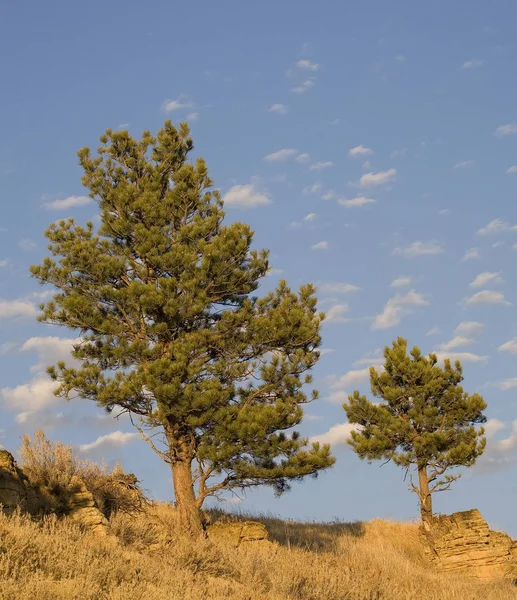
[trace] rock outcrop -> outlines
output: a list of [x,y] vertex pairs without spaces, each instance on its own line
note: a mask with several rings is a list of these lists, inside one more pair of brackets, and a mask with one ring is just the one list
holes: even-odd
[[[4,513],[8,515],[14,513],[17,509],[35,515],[41,512],[45,505],[44,495],[31,485],[27,477],[17,465],[13,456],[6,450],[0,448],[0,504]],[[76,477],[72,477],[66,494],[67,502],[65,514],[96,534],[105,535],[109,534],[109,523],[97,506],[93,495],[86,487],[83,481]]]
[[477,509],[460,512],[435,518],[432,529],[425,535],[428,544],[429,556],[440,571],[466,574],[481,580],[487,580],[502,577],[509,577],[517,581],[517,542],[512,540],[508,535],[490,530],[488,525]]
[[34,514],[38,512],[39,504],[36,491],[30,485],[27,478],[22,471],[18,467],[14,458],[6,449],[0,449],[0,504],[4,513],[11,514],[19,508],[24,512],[28,512]]
[[217,522],[207,527],[208,538],[213,540],[222,542],[233,547],[237,547],[250,542],[264,542],[268,541],[268,533],[266,528],[262,523],[251,521],[244,521],[242,522]]
[[103,535],[109,535],[110,524],[97,506],[93,495],[86,487],[82,480],[75,476],[70,479],[69,496],[66,514],[74,520],[81,524],[82,526],[96,534]]

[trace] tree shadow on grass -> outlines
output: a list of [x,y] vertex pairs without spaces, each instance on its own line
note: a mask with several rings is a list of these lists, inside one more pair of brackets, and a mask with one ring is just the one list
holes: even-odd
[[254,515],[246,513],[228,513],[215,509],[207,511],[211,522],[218,521],[256,521],[264,524],[268,531],[270,539],[286,547],[296,547],[313,552],[334,552],[337,546],[337,542],[340,537],[345,536],[357,538],[363,536],[365,531],[364,523],[359,521],[350,523],[346,522],[334,521],[326,523],[316,522],[298,522],[291,520],[283,520],[275,516],[266,514]]

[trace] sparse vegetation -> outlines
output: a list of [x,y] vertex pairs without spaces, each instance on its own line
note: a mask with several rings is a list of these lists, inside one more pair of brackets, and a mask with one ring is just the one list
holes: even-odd
[[42,430],[37,430],[33,437],[24,434],[20,449],[21,467],[31,483],[39,490],[39,495],[44,504],[43,508],[50,513],[62,514],[66,506],[69,494],[69,487],[73,477],[79,477],[93,494],[98,506],[107,518],[114,512],[134,513],[142,509],[148,500],[140,487],[137,478],[132,474],[125,473],[118,463],[111,470],[107,465],[79,458],[70,445],[65,445],[58,441],[54,442],[48,440]]

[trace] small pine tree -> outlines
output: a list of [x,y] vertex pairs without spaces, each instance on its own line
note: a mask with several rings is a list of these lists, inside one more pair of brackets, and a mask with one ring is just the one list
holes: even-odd
[[141,141],[133,139],[127,131],[106,131],[95,159],[86,147],[77,154],[84,173],[82,182],[99,205],[101,224],[96,234],[92,222],[80,227],[71,219],[51,224],[46,232],[52,255],[30,271],[42,284],[53,284],[58,292],[50,302],[41,305],[40,321],[78,330],[83,339],[72,352],[82,366],[74,368],[61,363],[49,369],[50,376],[61,384],[55,393],[68,398],[74,393],[112,411],[115,406],[127,413],[144,438],[171,468],[178,514],[185,529],[193,534],[202,533],[200,510],[205,499],[223,490],[270,484],[279,494],[289,488],[289,482],[316,474],[334,463],[329,446],[311,445],[291,429],[300,423],[307,398],[301,388],[312,381],[309,372],[319,358],[321,314],[316,311],[315,288],[306,284],[296,294],[282,280],[274,291],[259,299],[252,294],[268,271],[268,251],[250,250],[253,234],[246,223],[223,224],[223,202],[218,192],[214,190],[204,161],[186,162],[193,145],[186,123],[177,129],[168,121],[155,137],[144,131]]
[[361,459],[383,459],[391,461],[407,470],[414,466],[418,475],[418,486],[410,482],[410,489],[418,494],[423,524],[427,529],[432,523],[432,493],[447,490],[460,475],[444,475],[447,470],[456,467],[470,467],[483,452],[486,441],[483,427],[478,429],[473,425],[486,422],[486,417],[482,414],[487,405],[479,394],[468,395],[459,384],[463,380],[461,363],[457,360],[452,367],[450,360],[445,360],[443,369],[439,366],[437,356],[431,353],[427,359],[416,346],[407,355],[407,341],[399,337],[393,344],[392,348],[386,346],[384,351],[385,363],[383,371],[379,372],[373,367],[369,368],[372,395],[383,400],[379,403],[370,402],[356,390],[343,405],[350,423],[359,425],[358,429],[352,432],[349,442]]

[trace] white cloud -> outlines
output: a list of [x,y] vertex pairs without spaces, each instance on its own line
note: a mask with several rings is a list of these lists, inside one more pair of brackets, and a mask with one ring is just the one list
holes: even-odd
[[346,294],[355,292],[360,290],[361,288],[355,285],[346,283],[334,282],[330,282],[318,286],[319,290],[325,293],[338,294]]
[[10,352],[18,347],[18,343],[11,341],[7,341],[9,342],[5,342],[0,345],[0,355],[4,355],[10,353]]
[[62,426],[67,423],[70,419],[66,417],[63,412],[55,412],[52,410],[46,410],[42,411],[29,411],[18,413],[15,420],[19,425],[23,426],[25,430],[30,429],[41,429],[47,432],[59,426]]
[[354,361],[353,366],[360,366],[364,365],[368,367],[368,368],[372,366],[377,367],[383,367],[386,359],[382,356],[382,352],[381,348],[376,350],[368,353],[360,359]]
[[463,262],[469,260],[476,259],[480,259],[480,256],[479,249],[474,247],[467,250],[461,260]]
[[309,91],[315,85],[314,81],[309,79],[305,81],[301,84],[297,86],[291,88],[291,92],[298,94],[303,94]]
[[335,390],[348,390],[356,387],[368,381],[370,377],[370,371],[369,373],[370,364],[366,367],[361,369],[356,369],[348,371],[348,372],[336,379],[334,377],[330,384],[330,387]]
[[464,69],[474,69],[479,68],[485,65],[485,60],[478,60],[474,59],[472,60],[468,60],[463,63],[461,68]]
[[370,187],[384,184],[389,182],[396,178],[396,169],[392,168],[385,171],[374,173],[372,172],[364,174],[360,179],[359,183],[361,187]]
[[[479,472],[491,472],[515,465],[517,458],[515,451],[517,450],[517,420],[513,420],[512,429],[508,437],[497,440],[490,440],[484,453],[473,468]],[[498,431],[507,426],[496,419],[492,419],[485,424],[485,430],[488,425],[487,437],[491,437]],[[494,423],[489,425],[490,421]]]
[[503,294],[499,292],[488,290],[484,290],[474,294],[463,301],[465,305],[486,304],[495,304],[511,306],[511,303],[505,300]]
[[280,114],[287,114],[289,109],[288,105],[281,104],[279,103],[275,103],[277,104],[272,104],[270,108],[269,107],[269,112],[274,112]]
[[319,352],[322,357],[323,355],[335,352],[335,350],[331,348],[326,348],[319,350]]
[[314,71],[318,70],[320,66],[319,64],[311,62],[310,60],[306,59],[302,59],[297,62],[296,65],[298,68],[303,69]]
[[333,190],[329,190],[322,195],[322,199],[326,201],[333,199],[336,195],[334,191]]
[[187,114],[186,119],[188,121],[197,121],[199,117],[199,113],[197,112],[192,112]]
[[39,423],[39,418],[45,419],[48,427],[58,418],[63,418],[51,413],[41,416],[39,412],[63,402],[63,400],[55,396],[53,392],[59,386],[46,373],[46,368],[61,360],[65,361],[69,367],[79,364],[71,356],[72,345],[80,342],[80,338],[59,338],[54,336],[46,337],[30,337],[20,348],[20,352],[36,352],[38,358],[37,363],[30,368],[35,375],[30,381],[12,388],[2,388],[0,392],[6,406],[18,413],[16,419],[19,424],[23,424],[27,426],[31,423]]
[[221,501],[227,504],[240,504],[244,500],[241,498],[234,492],[232,496],[228,498],[222,498]]
[[454,333],[459,336],[463,336],[470,337],[475,336],[481,332],[484,328],[484,325],[482,323],[469,321],[467,322],[462,322],[455,328]]
[[517,123],[513,122],[515,123],[512,123],[501,125],[496,129],[494,134],[499,137],[501,137],[511,135],[517,135]]
[[0,268],[1,268],[5,267],[9,265],[9,261],[7,259],[4,259],[0,260]]
[[321,190],[323,184],[319,183],[315,183],[311,186],[310,186],[303,188],[302,193],[305,194],[311,194],[316,193]]
[[343,316],[348,312],[348,304],[336,304],[329,309],[326,314],[325,322],[332,323],[344,323],[350,320]]
[[517,173],[517,165],[515,165],[510,167],[509,167],[506,172],[506,173],[511,174]]
[[447,215],[451,213],[451,210],[447,208],[446,209],[442,209],[438,211],[438,215],[442,216]]
[[358,429],[359,426],[348,423],[336,425],[330,428],[330,430],[322,434],[311,437],[309,441],[311,442],[318,442],[322,444],[329,444],[336,446],[348,445],[347,441],[350,437],[351,432]]
[[474,161],[472,160],[466,160],[458,162],[454,165],[454,169],[460,169],[472,167],[474,165]]
[[24,251],[29,251],[35,248],[37,245],[35,242],[29,239],[22,239],[18,242],[18,246]]
[[497,432],[505,427],[504,423],[497,419],[488,419],[486,423],[483,426],[485,430],[485,434],[487,438],[493,437]]
[[504,391],[517,387],[517,377],[513,377],[515,378],[511,378],[504,380],[503,380],[497,383],[497,387]]
[[348,156],[353,157],[372,155],[374,154],[373,150],[362,145],[359,145],[352,148],[350,148],[348,152]]
[[236,185],[229,189],[223,197],[223,201],[226,205],[238,208],[252,208],[267,205],[271,203],[271,199],[267,192],[260,192],[256,190],[253,183],[250,184]]
[[328,245],[329,246],[327,241],[320,241],[312,246],[312,249],[317,249],[315,250],[322,249],[328,249]]
[[412,278],[408,276],[403,276],[396,278],[390,285],[390,287],[403,287],[411,285],[412,281]]
[[498,350],[508,352],[512,354],[517,354],[517,338],[513,338],[513,339],[505,343],[498,347]]
[[310,161],[310,155],[306,153],[302,153],[298,155],[295,160],[300,163],[306,163]]
[[35,305],[31,302],[23,300],[4,300],[0,299],[0,319],[5,318],[15,318],[19,317],[28,318],[33,318],[37,316],[38,312]]
[[442,361],[448,359],[452,362],[457,360],[463,363],[486,363],[488,360],[488,356],[480,356],[473,353],[467,352],[448,352],[438,351],[434,353],[437,355],[438,360]]
[[53,210],[68,209],[73,207],[82,206],[88,204],[92,202],[91,198],[87,196],[70,196],[62,200],[57,199],[52,201],[46,202],[42,205],[48,210]]
[[482,323],[470,321],[468,322],[462,322],[454,329],[454,337],[448,342],[440,344],[436,347],[437,354],[441,357],[449,357],[453,360],[456,360],[451,357],[456,356],[460,360],[459,356],[462,355],[465,362],[481,362],[486,360],[487,356],[479,357],[475,354],[467,353],[449,353],[449,351],[459,347],[471,345],[475,343],[474,337],[482,331],[484,327]]
[[278,151],[271,153],[264,157],[264,160],[268,162],[277,162],[284,161],[298,154],[298,150],[294,149],[282,149]]
[[407,153],[407,148],[400,148],[402,149],[397,149],[391,152],[390,157],[393,158],[397,158],[403,156]]
[[504,280],[502,278],[500,272],[483,272],[476,276],[476,278],[470,283],[470,287],[482,287],[486,285],[491,284],[503,283]]
[[512,226],[505,222],[500,219],[495,219],[480,229],[476,232],[480,235],[488,235],[501,233],[509,231],[513,231],[517,230],[517,225]]
[[372,329],[383,329],[392,327],[398,324],[403,316],[411,312],[410,306],[425,306],[430,303],[420,294],[411,289],[406,295],[397,295],[389,300],[386,304],[382,313],[376,316],[372,325]]
[[434,327],[426,333],[426,336],[430,336],[440,334],[441,332],[440,328],[436,326]]
[[187,101],[184,96],[181,96],[175,100],[167,100],[163,102],[162,106],[162,110],[166,113],[172,112],[176,110],[179,110],[187,108],[193,108],[194,104],[190,101]]
[[[319,415],[313,415],[304,413],[304,420],[307,421],[318,421],[323,419],[323,417]],[[320,354],[322,354],[322,351],[320,351]]]
[[308,170],[315,170],[319,171],[328,168],[333,167],[334,163],[330,161],[325,161],[327,162],[317,162],[310,166]]
[[302,219],[306,222],[310,222],[314,221],[317,217],[317,214],[315,213],[309,213]]
[[512,430],[510,435],[506,438],[492,442],[491,447],[493,451],[504,453],[517,449],[517,420],[512,421]]
[[428,242],[416,241],[406,247],[400,248],[394,248],[393,254],[402,255],[402,256],[411,257],[427,255],[436,255],[444,252],[442,245],[434,241]]
[[43,374],[48,366],[55,364],[59,361],[65,361],[69,366],[76,361],[72,357],[73,346],[81,342],[81,338],[60,338],[56,336],[48,336],[46,337],[31,337],[21,346],[20,351],[25,352],[35,351],[38,356],[38,361],[31,369],[31,371]]
[[19,385],[13,388],[3,387],[0,391],[3,400],[7,407],[18,412],[31,412],[41,410],[58,404],[64,401],[56,397],[53,392],[57,388],[57,384],[46,375],[42,375],[34,378],[27,383]]
[[456,336],[449,341],[445,343],[440,344],[436,347],[438,351],[446,351],[455,348],[463,346],[471,345],[475,342],[472,338],[461,336]]
[[129,433],[118,430],[108,434],[100,436],[93,442],[79,445],[79,451],[84,452],[88,452],[94,450],[108,450],[115,447],[120,447],[125,445],[140,437],[138,433],[134,432]]
[[358,196],[352,199],[339,199],[338,202],[341,206],[348,208],[352,208],[361,207],[377,202],[375,199],[368,198],[364,196]]

